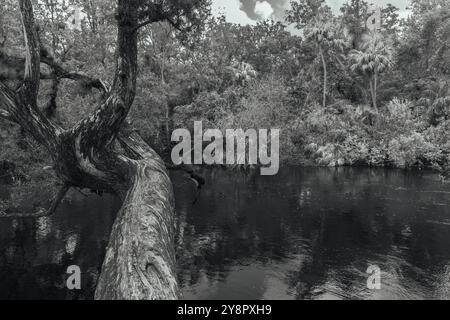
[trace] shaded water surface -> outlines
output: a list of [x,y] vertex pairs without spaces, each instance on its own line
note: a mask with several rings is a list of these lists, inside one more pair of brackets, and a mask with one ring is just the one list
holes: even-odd
[[[0,219],[0,299],[93,299],[95,287],[113,220],[119,204],[115,198],[109,196],[100,197],[92,195],[87,197],[72,191],[53,216],[36,219],[31,218],[11,219]],[[81,278],[81,290],[67,290],[66,281],[69,276],[66,272],[70,265],[78,265],[82,273]],[[7,188],[0,186],[0,197],[8,198]]]
[[[450,299],[450,186],[441,184],[435,175],[390,170],[307,168],[283,168],[276,177],[261,177],[258,172],[249,174],[219,170],[205,170],[206,185],[197,198],[194,183],[178,175],[173,177],[177,206],[177,252],[179,265],[178,274],[184,297],[190,299],[420,299],[434,298]],[[37,298],[88,299],[92,297],[112,223],[119,204],[113,197],[83,196],[74,192],[70,201],[64,203],[53,217],[37,219],[0,219],[0,299]],[[82,291],[70,291],[65,288],[67,266],[80,265],[82,272]],[[377,265],[381,270],[382,289],[377,291],[367,290],[368,265]],[[0,187],[0,197],[8,197],[7,189]]]
[[[185,298],[194,299],[423,299],[431,298],[450,299],[450,186],[441,184],[435,175],[390,170],[307,168],[285,168],[276,177],[264,177],[217,170],[205,172],[207,185],[194,205],[182,181],[176,182],[181,237],[178,241],[180,266],[179,275]],[[367,267],[376,264],[381,270],[382,290],[372,291],[367,289]]]

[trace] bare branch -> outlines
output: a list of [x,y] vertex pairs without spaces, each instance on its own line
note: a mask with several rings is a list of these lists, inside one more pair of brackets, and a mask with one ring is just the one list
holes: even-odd
[[81,72],[77,72],[67,71],[61,64],[57,62],[55,58],[50,55],[44,48],[42,51],[41,62],[49,66],[53,71],[55,75],[59,78],[72,80],[77,81],[81,81],[85,86],[98,89],[104,93],[106,93],[110,90],[106,84],[106,83],[99,79],[93,78]]
[[173,21],[173,20],[168,17],[166,17],[166,19],[172,27],[173,26],[176,30],[181,31],[182,31],[182,30],[178,24]]
[[166,164],[167,169],[173,171],[181,171],[186,173],[189,174],[190,178],[196,185],[198,189],[201,189],[204,184],[205,186],[206,181],[204,177],[198,174],[194,170],[189,167],[185,165],[180,165],[176,166],[172,164]]
[[135,29],[137,32],[137,30],[142,28],[146,26],[155,22],[156,21],[151,20],[153,19],[149,19],[137,25]]
[[62,201],[65,196],[70,188],[69,184],[64,184],[59,190],[54,199],[53,200],[52,205],[47,210],[43,209],[41,209],[35,213],[7,213],[0,211],[0,218],[36,218],[47,217],[53,215]]
[[173,21],[170,17],[164,14],[160,14],[159,16],[153,16],[150,18],[141,23],[138,24],[135,29],[136,30],[140,29],[146,26],[157,22],[161,22],[166,21],[177,30],[179,31],[183,31],[182,30],[178,24]]

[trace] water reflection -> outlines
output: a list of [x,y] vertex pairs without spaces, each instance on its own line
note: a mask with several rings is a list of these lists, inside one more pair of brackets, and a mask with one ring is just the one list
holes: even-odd
[[[259,172],[243,173],[219,170],[206,170],[202,173],[208,180],[197,201],[193,204],[196,193],[194,184],[177,174],[173,177],[177,203],[177,233],[176,242],[179,267],[178,274],[184,298],[192,299],[450,299],[450,186],[440,184],[434,175],[389,170],[306,168],[283,168],[276,177],[260,177]],[[112,197],[83,196],[74,191],[53,217],[36,219],[0,219],[0,299],[92,299],[109,234],[119,203]],[[65,286],[67,266],[80,265],[82,272],[82,291],[68,291]],[[371,291],[366,288],[366,269],[371,264],[378,265],[382,271],[382,291]],[[0,185],[0,197],[7,197],[8,193]]]
[[[450,186],[441,185],[433,175],[392,171],[343,168],[339,169],[286,168],[276,178],[218,170],[206,171],[207,186],[196,203],[192,207],[193,187],[175,179],[179,218],[178,257],[180,266],[178,274],[186,299],[399,299],[450,298],[449,274],[450,256]],[[373,263],[382,269],[382,291],[368,291],[366,268]]]
[[[0,299],[92,299],[110,230],[119,203],[111,196],[98,197],[94,195],[87,197],[72,191],[53,216],[36,219],[27,218],[21,219],[0,219]],[[71,291],[66,289],[67,269],[71,265],[78,265],[81,269],[82,290]],[[7,192],[3,186],[3,197],[7,197]]]

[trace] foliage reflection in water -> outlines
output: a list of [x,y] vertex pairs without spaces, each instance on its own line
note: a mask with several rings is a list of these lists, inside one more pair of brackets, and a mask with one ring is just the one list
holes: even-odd
[[[278,176],[262,177],[256,169],[254,174],[218,169],[202,171],[207,182],[194,204],[196,194],[195,185],[177,174],[173,176],[178,211],[176,243],[179,266],[178,274],[184,298],[195,299],[420,299],[436,298],[450,299],[450,192],[450,186],[441,184],[436,175],[396,170],[345,168],[282,168]],[[52,218],[28,219],[0,219],[0,299],[6,299],[88,299],[92,298],[112,223],[120,203],[112,197],[83,196],[74,192]],[[80,265],[82,272],[82,291],[68,291],[65,286],[67,266]],[[378,291],[368,290],[366,269],[370,265],[378,265],[382,271],[382,288]],[[8,197],[7,189],[0,187],[1,197]]]
[[[205,299],[405,299],[450,298],[450,204],[450,187],[440,183],[435,175],[395,170],[375,170],[351,168],[330,169],[326,168],[284,168],[276,178],[217,170],[206,172],[207,186],[194,206],[188,191],[189,186],[180,181],[175,182],[179,213],[179,275],[185,298]],[[367,290],[367,271],[369,264],[381,267],[382,287],[379,291]]]
[[[13,219],[0,219],[0,299],[92,299],[112,223],[119,204],[117,200],[110,196],[99,197],[94,195],[86,197],[73,190],[53,216],[36,219],[29,218]],[[67,290],[66,281],[69,275],[65,273],[70,265],[78,265],[81,270],[81,290]],[[0,192],[5,199],[9,196],[5,187],[0,186]]]

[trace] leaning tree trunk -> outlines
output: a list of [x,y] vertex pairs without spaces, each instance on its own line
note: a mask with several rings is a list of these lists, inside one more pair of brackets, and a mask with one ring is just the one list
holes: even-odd
[[[109,192],[118,194],[124,201],[114,223],[95,295],[95,299],[178,299],[178,287],[175,273],[174,224],[174,198],[171,184],[166,168],[160,157],[135,133],[123,130],[124,123],[135,98],[137,69],[137,41],[139,0],[118,0],[118,29],[115,79],[112,88],[107,88],[103,82],[85,75],[67,71],[42,49],[34,20],[31,0],[19,0],[25,40],[26,58],[13,60],[25,70],[21,85],[14,91],[0,81],[0,117],[19,125],[47,149],[53,160],[56,174],[64,184],[54,201],[60,201],[69,187],[87,188],[97,192]],[[37,104],[40,80],[43,76],[40,69],[41,62],[47,64],[58,77],[81,81],[85,84],[103,91],[105,100],[91,115],[69,129],[62,129],[51,121],[40,109]],[[42,214],[49,214],[57,207],[55,202],[50,211]],[[153,21],[165,18],[155,16]]]
[[[142,144],[145,156],[141,161],[129,161],[132,178],[132,186],[127,192],[125,199],[113,226],[109,244],[95,295],[95,299],[176,299],[178,295],[177,281],[175,275],[174,228],[174,206],[172,186],[164,165],[160,157],[144,144]],[[136,142],[129,138],[128,146]]]

